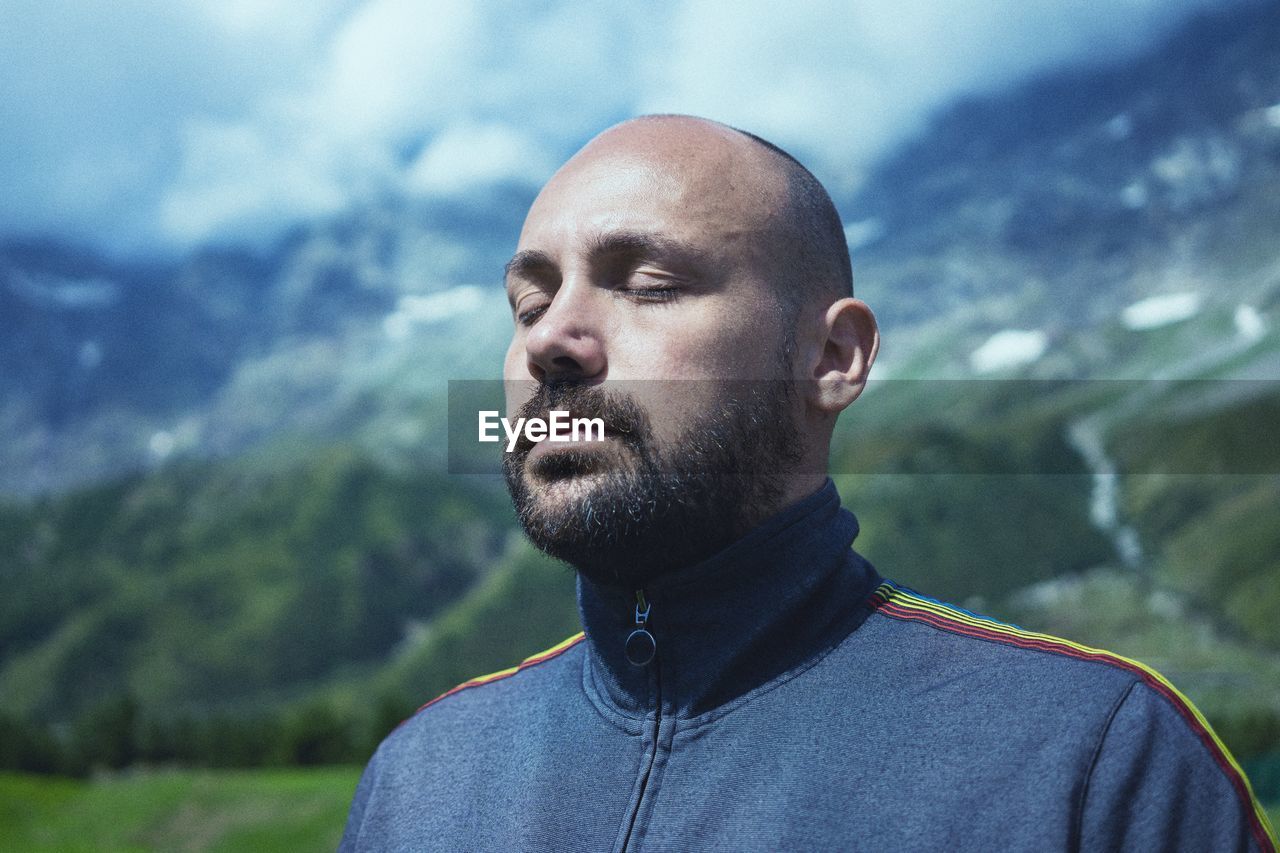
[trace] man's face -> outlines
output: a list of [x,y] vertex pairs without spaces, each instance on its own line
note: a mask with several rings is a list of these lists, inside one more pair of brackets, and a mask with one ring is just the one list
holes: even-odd
[[571,161],[543,190],[529,213],[506,280],[516,325],[504,364],[508,412],[545,417],[550,409],[567,409],[573,417],[602,417],[606,426],[605,441],[524,445],[504,456],[504,471],[524,528],[541,548],[604,580],[637,583],[711,554],[778,507],[778,476],[798,458],[797,401],[787,391],[791,384],[790,335],[769,264],[769,220],[784,184],[745,167],[739,154],[682,148],[660,134],[623,132],[599,139]]

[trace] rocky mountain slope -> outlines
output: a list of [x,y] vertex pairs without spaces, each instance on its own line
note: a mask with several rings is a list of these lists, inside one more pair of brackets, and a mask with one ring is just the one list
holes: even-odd
[[[886,327],[881,376],[963,375],[1036,361],[1035,375],[1148,377],[1170,361],[1157,335],[1126,335],[1124,311],[1155,295],[1183,301],[1181,310],[1200,315],[1206,338],[1176,360],[1220,356],[1229,343],[1267,337],[1280,297],[1274,224],[1280,217],[1280,20],[1271,3],[1245,3],[1228,12],[1195,20],[1162,48],[1117,68],[1063,71],[1010,92],[953,105],[871,174],[857,194],[836,200],[846,219],[860,289]],[[304,225],[267,252],[211,247],[175,260],[132,264],[59,244],[0,244],[0,436],[8,450],[0,460],[0,494],[37,494],[152,465],[176,455],[224,456],[293,434],[357,439],[389,456],[416,455],[440,436],[421,422],[444,377],[493,377],[508,323],[496,288],[530,197],[513,188],[468,203],[385,200],[332,221]]]

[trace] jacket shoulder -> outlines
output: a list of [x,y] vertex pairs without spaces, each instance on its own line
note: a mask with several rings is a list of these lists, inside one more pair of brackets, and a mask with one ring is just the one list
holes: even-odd
[[[1138,755],[1131,766],[1149,770],[1157,764],[1154,752],[1161,752],[1162,760],[1179,761],[1195,773],[1170,771],[1159,777],[1153,772],[1149,788],[1161,798],[1169,800],[1171,781],[1194,776],[1217,793],[1218,812],[1234,814],[1250,839],[1262,850],[1274,850],[1274,834],[1238,763],[1198,708],[1162,674],[1143,663],[1115,653],[1001,622],[922,594],[891,581],[883,581],[869,599],[872,612],[900,623],[927,626],[944,636],[952,654],[971,660],[981,657],[990,668],[999,667],[1003,683],[1023,685],[1013,693],[1048,691],[1082,698],[1066,706],[1089,715],[1086,706],[1105,716],[1104,735],[1092,762],[1093,802],[1104,801],[1100,777],[1125,778],[1120,771],[1102,772],[1111,764],[1126,767],[1116,756]],[[936,657],[940,646],[931,643],[927,653]]]
[[[885,580],[874,591],[869,600],[872,613],[900,622],[924,625],[961,640],[954,645],[958,651],[973,655],[976,646],[964,640],[975,640],[994,645],[996,658],[1004,662],[1034,660],[1051,667],[1055,662],[1087,678],[1091,672],[1098,681],[1111,683],[1115,697],[1139,680],[1158,685],[1175,695],[1181,696],[1159,673],[1142,663],[1115,653],[1051,635],[1028,630],[1014,624],[1000,621],[925,595],[893,581]],[[1030,657],[1020,654],[1019,650],[1041,653]],[[1001,653],[1000,649],[1012,651],[1012,655]],[[1078,663],[1097,665],[1079,667]]]
[[504,709],[522,696],[543,695],[546,691],[546,678],[555,678],[556,663],[567,663],[585,638],[584,632],[579,632],[546,649],[529,656],[514,666],[468,679],[433,698],[422,705],[387,737],[388,742],[412,730],[436,723],[442,723],[456,711],[476,722],[474,716],[490,705],[500,713],[507,713]]
[[578,632],[547,649],[529,656],[515,666],[469,679],[442,693],[419,707],[414,716],[442,701],[463,691],[485,686],[517,675],[533,667],[559,657],[585,639],[585,632]]

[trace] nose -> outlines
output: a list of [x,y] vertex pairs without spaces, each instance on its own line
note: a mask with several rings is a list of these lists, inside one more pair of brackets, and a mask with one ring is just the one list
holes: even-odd
[[589,284],[585,282],[575,285],[565,281],[542,315],[528,332],[525,343],[528,372],[539,382],[555,379],[603,379],[607,362],[599,317],[592,302]]

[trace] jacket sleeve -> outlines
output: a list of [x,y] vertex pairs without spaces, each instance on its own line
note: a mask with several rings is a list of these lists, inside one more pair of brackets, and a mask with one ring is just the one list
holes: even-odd
[[1175,692],[1137,680],[1117,705],[1099,743],[1082,793],[1079,837],[1081,850],[1168,851],[1275,851],[1275,837],[1246,780],[1225,748],[1190,704]]
[[360,838],[367,808],[378,778],[378,769],[379,753],[375,753],[366,767],[357,786],[348,815],[343,835],[338,848],[339,853],[350,853],[361,849]]

